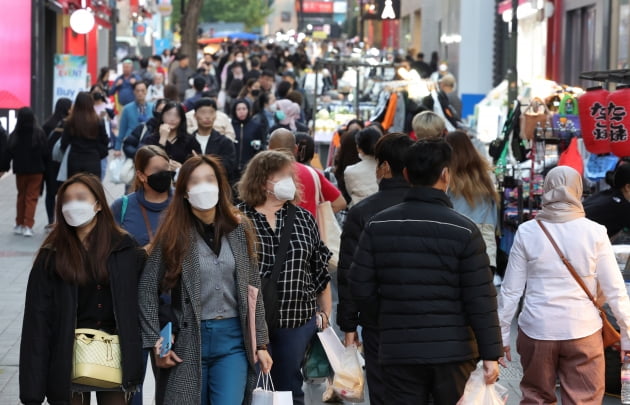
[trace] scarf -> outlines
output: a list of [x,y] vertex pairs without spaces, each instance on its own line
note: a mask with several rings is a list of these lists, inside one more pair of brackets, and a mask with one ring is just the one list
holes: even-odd
[[551,170],[546,177],[543,188],[544,193],[542,197],[542,211],[537,215],[537,219],[553,223],[562,223],[585,217],[585,213],[581,201],[583,191],[583,187],[581,175],[574,169],[567,166],[560,166]]

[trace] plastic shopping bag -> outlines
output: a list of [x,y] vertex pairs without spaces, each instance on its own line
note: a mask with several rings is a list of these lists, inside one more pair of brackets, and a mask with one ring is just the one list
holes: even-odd
[[260,372],[258,379],[257,386],[252,393],[252,400],[251,405],[293,405],[292,391],[275,391],[270,374],[265,374]]
[[110,176],[110,180],[115,184],[122,184],[121,177],[122,167],[125,161],[125,157],[119,157],[111,160],[108,166],[108,171]]
[[457,405],[502,405],[506,404],[508,396],[508,390],[504,387],[497,383],[490,385],[486,385],[484,375],[483,363],[481,360],[477,365],[476,369],[472,372],[466,384],[464,393]]
[[345,348],[341,360],[341,366],[340,370],[336,371],[333,380],[333,390],[341,396],[345,400],[349,402],[364,402],[364,386],[365,380],[362,368],[359,361],[359,354],[356,346],[352,345]]

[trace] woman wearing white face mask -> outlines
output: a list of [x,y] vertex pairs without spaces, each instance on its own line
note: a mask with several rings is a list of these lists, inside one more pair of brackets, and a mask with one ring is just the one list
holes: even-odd
[[[230,186],[224,169],[217,159],[207,156],[197,156],[189,159],[181,167],[172,201],[156,236],[153,249],[142,276],[139,289],[142,335],[144,348],[153,348],[157,367],[157,404],[201,405],[247,403],[256,382],[255,363],[259,361],[262,371],[269,372],[272,362],[267,350],[268,339],[257,265],[255,259],[255,236],[248,221],[231,203]],[[172,348],[164,357],[160,357],[159,352],[163,343],[160,337],[161,328],[159,294],[171,292],[170,311],[174,337]]]
[[[37,255],[28,281],[20,355],[20,400],[26,404],[43,404],[45,397],[50,404],[89,404],[89,391],[96,391],[99,404],[125,405],[129,394],[141,384],[143,376],[142,346],[138,331],[137,290],[139,275],[144,265],[145,255],[132,238],[115,224],[99,179],[93,175],[84,173],[73,176],[59,188],[56,211],[57,223],[48,236]],[[118,388],[106,389],[83,385],[73,376],[73,357],[75,329],[96,329],[119,338],[121,357],[122,383]]]
[[[277,272],[277,297],[265,297],[266,303],[277,302],[277,309],[269,306],[264,309],[270,312],[267,317],[270,329],[271,349],[275,365],[271,373],[275,388],[280,391],[292,391],[294,404],[304,404],[303,382],[300,370],[306,349],[318,329],[316,312],[320,312],[321,328],[328,327],[332,306],[330,282],[327,266],[331,254],[320,238],[318,228],[312,215],[307,211],[294,205],[299,198],[294,180],[293,166],[294,160],[290,154],[273,150],[261,152],[251,159],[238,185],[239,197],[243,202],[239,207],[254,223],[258,237],[257,254],[260,259],[259,268],[262,279],[271,279],[272,273]],[[284,252],[279,251],[282,237],[287,232],[291,232]],[[281,265],[274,270],[276,260]]]

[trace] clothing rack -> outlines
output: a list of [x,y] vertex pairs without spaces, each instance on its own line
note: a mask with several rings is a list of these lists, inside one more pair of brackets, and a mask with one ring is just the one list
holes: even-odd
[[[313,68],[315,73],[314,100],[313,105],[313,128],[315,128],[317,111],[317,104],[319,72],[326,66],[334,66],[348,68],[368,67],[369,68],[392,68],[396,66],[392,63],[381,63],[373,64],[362,61],[355,60],[331,59],[322,59],[318,58]],[[357,70],[356,81],[356,93],[354,100],[355,113],[357,117],[360,117],[359,94],[363,91],[360,88],[360,76]]]

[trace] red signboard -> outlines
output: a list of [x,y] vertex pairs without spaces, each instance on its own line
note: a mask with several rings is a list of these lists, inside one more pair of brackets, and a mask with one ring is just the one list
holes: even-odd
[[305,0],[303,3],[303,12],[310,14],[333,14],[334,4],[332,1],[328,2],[324,1],[312,1]]
[[31,93],[31,1],[21,2],[18,8],[13,0],[0,0],[0,7],[3,11],[0,15],[0,42],[4,50],[11,50],[3,55],[3,61],[2,74],[0,74],[0,89],[2,93],[0,100],[0,109],[12,109],[30,105]]

